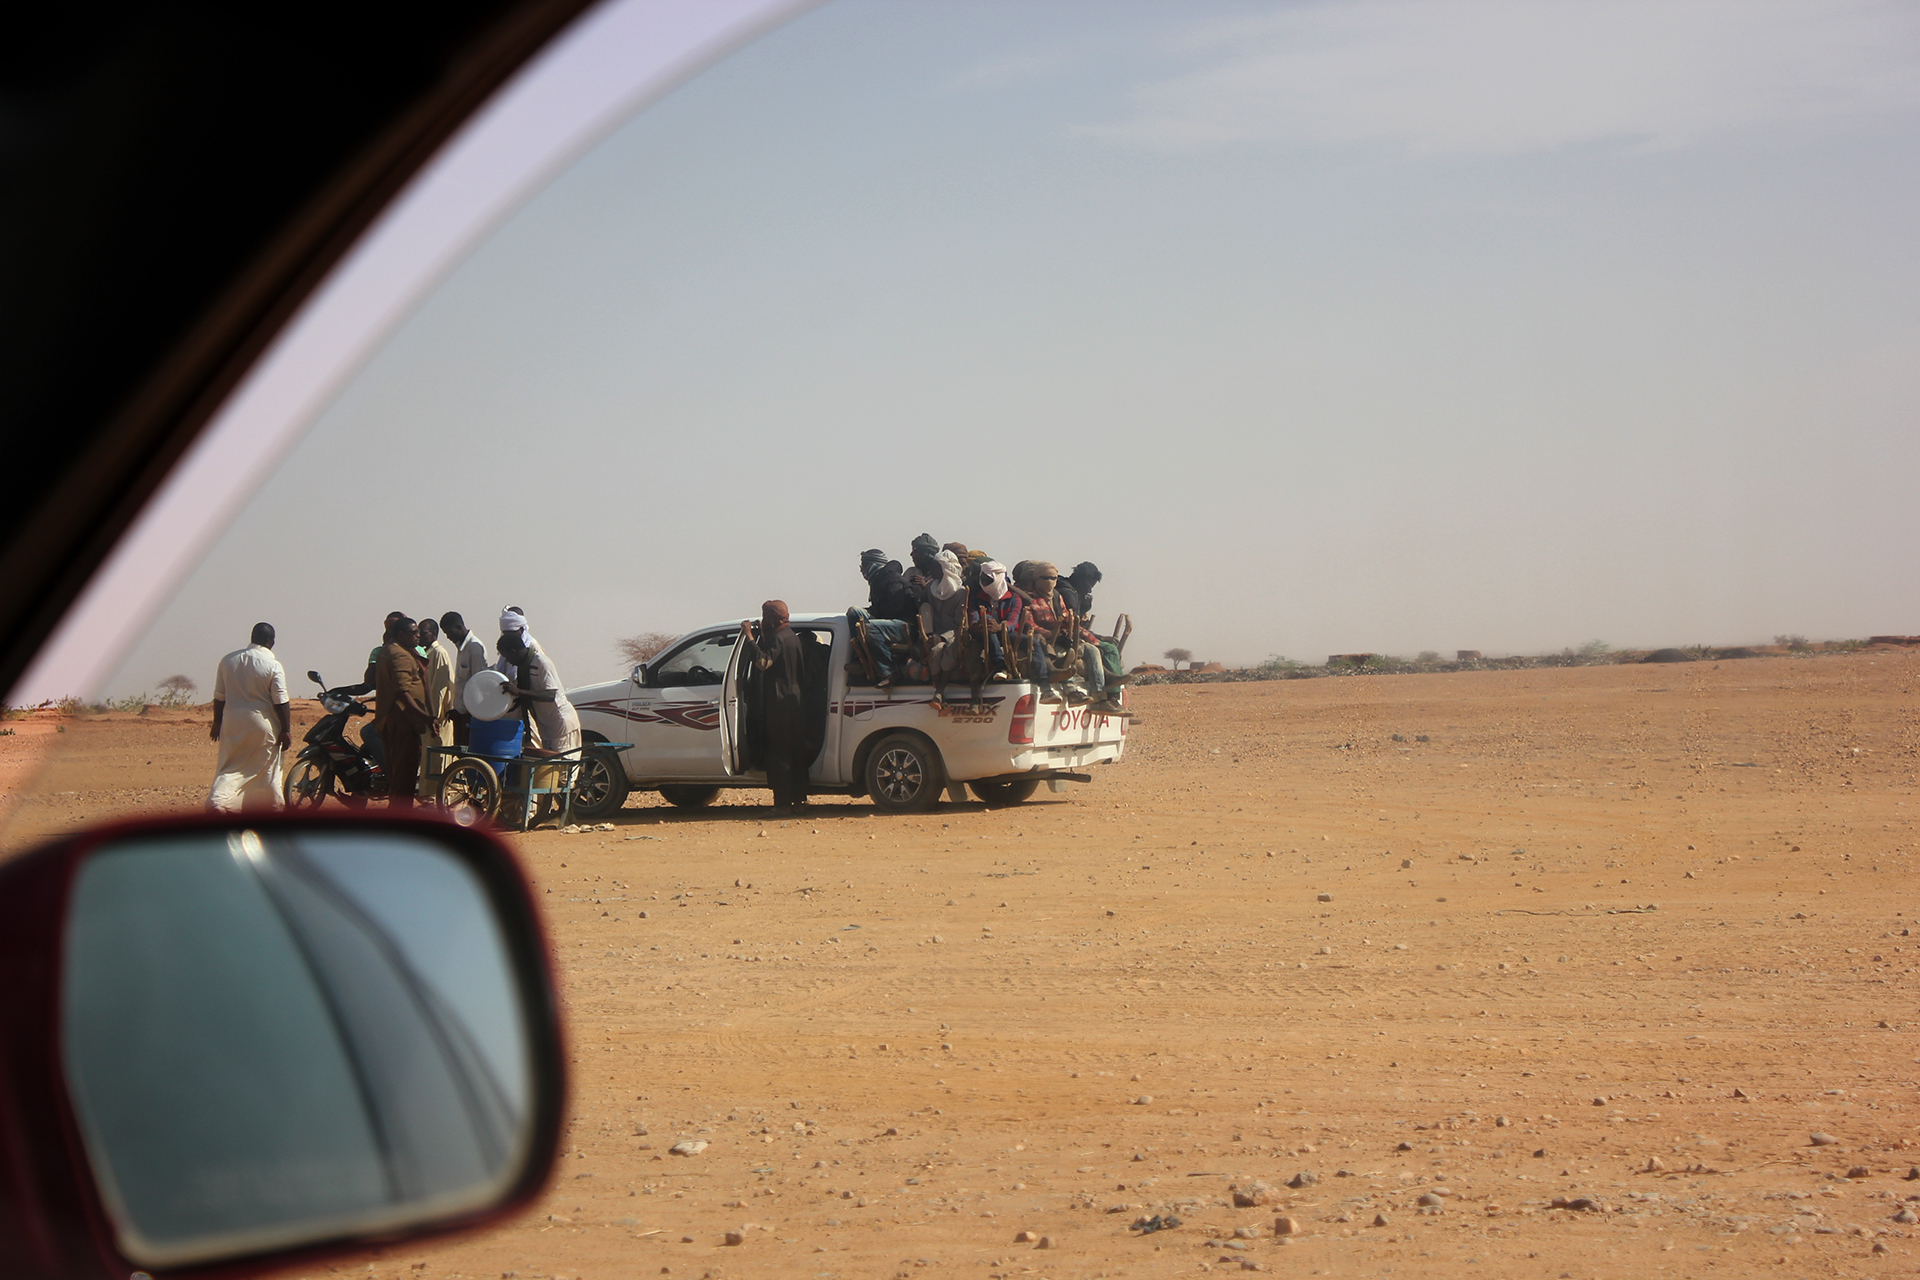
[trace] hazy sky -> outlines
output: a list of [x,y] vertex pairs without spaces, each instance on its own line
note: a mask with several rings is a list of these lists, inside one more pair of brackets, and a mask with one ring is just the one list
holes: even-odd
[[1920,8],[1909,3],[1429,0],[1269,4],[839,0],[752,43],[630,121],[535,198],[456,271],[347,386],[113,677],[111,692],[139,691],[180,670],[209,688],[216,659],[269,619],[288,670],[354,679],[388,609],[465,612],[486,637],[502,604],[521,604],[570,684],[616,675],[615,637],[749,616],[770,595],[810,612],[865,600],[856,556],[871,545],[901,557],[922,530],[1017,559],[1099,562],[1101,618],[1133,614],[1133,661],[1177,645],[1232,663],[1353,651],[1545,651],[1601,638],[1621,647],[1918,632],[1920,429]]

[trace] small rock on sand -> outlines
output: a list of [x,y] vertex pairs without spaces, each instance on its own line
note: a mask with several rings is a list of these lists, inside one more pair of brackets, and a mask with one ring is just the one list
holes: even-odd
[[1391,1220],[1387,1214],[1383,1212],[1377,1212],[1374,1217],[1372,1223],[1373,1227],[1385,1227],[1390,1225]]
[[1824,1132],[1817,1131],[1810,1134],[1809,1145],[1817,1146],[1838,1145],[1839,1139]]
[[1289,1216],[1281,1216],[1274,1219],[1273,1232],[1276,1236],[1291,1236],[1299,1233],[1300,1227],[1296,1219]]
[[1318,1181],[1317,1175],[1310,1171],[1299,1171],[1287,1184],[1289,1187],[1297,1189],[1316,1185]]
[[738,1246],[743,1244],[745,1239],[744,1233],[740,1231],[727,1231],[723,1237],[725,1246]]
[[669,1154],[679,1156],[692,1156],[697,1155],[704,1151],[710,1144],[705,1140],[699,1139],[687,1139],[672,1145],[669,1149]]
[[1015,1243],[1032,1243],[1038,1238],[1034,1232],[1027,1230],[1023,1230],[1016,1233],[1014,1240]]
[[1444,1200],[1439,1196],[1431,1192],[1421,1194],[1416,1203],[1424,1207],[1436,1207],[1444,1204]]
[[1235,1187],[1231,1193],[1234,1206],[1240,1208],[1255,1207],[1273,1203],[1279,1194],[1268,1184],[1263,1181],[1254,1181],[1243,1187]]
[[1327,892],[1322,892],[1317,895],[1317,901],[1323,903],[1329,903],[1333,900],[1331,894]]

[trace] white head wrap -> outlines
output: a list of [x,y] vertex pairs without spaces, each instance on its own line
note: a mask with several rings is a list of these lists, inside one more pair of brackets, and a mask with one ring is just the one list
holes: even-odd
[[988,560],[979,565],[979,579],[982,591],[991,600],[997,602],[1005,597],[1009,593],[1008,571],[1005,565],[997,561]]
[[932,599],[942,601],[949,599],[961,588],[962,570],[957,558],[951,550],[943,548],[934,557],[940,574],[927,583],[927,592]]
[[529,629],[527,621],[523,615],[511,609],[502,609],[499,621],[499,626],[502,633],[513,631],[519,632],[522,643],[532,652],[543,652]]

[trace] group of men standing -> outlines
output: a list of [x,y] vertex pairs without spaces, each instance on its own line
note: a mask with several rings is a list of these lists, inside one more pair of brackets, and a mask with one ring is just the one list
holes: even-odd
[[[362,738],[366,751],[380,763],[393,807],[411,807],[417,794],[432,795],[436,783],[431,773],[423,777],[422,762],[430,747],[466,745],[471,719],[465,710],[466,687],[474,676],[491,667],[509,677],[515,697],[514,708],[529,718],[533,739],[522,749],[527,755],[552,756],[580,747],[579,721],[553,663],[528,630],[523,610],[513,605],[502,611],[497,661],[489,662],[485,643],[472,633],[458,611],[417,621],[399,610],[386,615],[382,642],[370,653],[363,682],[340,692],[376,695],[374,718]],[[255,625],[247,647],[224,656],[216,672],[211,738],[219,744],[219,760],[207,804],[216,811],[282,807],[283,756],[291,739],[290,702],[284,670],[272,651],[277,635],[269,623]]]
[[514,697],[513,710],[526,716],[531,734],[520,750],[528,756],[553,757],[580,747],[579,720],[552,661],[531,634],[523,610],[510,605],[501,612],[496,662],[488,663],[485,644],[471,632],[461,614],[452,611],[417,623],[400,613],[389,614],[384,644],[370,655],[367,679],[376,696],[375,718],[369,732],[379,737],[391,804],[409,807],[416,793],[430,797],[437,790],[437,771],[423,771],[422,762],[432,747],[467,746],[472,718],[465,708],[466,686],[481,671],[493,669],[508,677]]
[[1080,678],[1090,709],[1106,714],[1125,715],[1115,692],[1126,680],[1117,643],[1091,632],[1093,590],[1103,577],[1097,566],[1084,561],[1063,577],[1051,562],[1023,559],[1012,570],[984,553],[957,543],[941,544],[925,532],[911,542],[912,569],[905,569],[878,548],[861,553],[860,569],[869,586],[868,607],[849,609],[849,617],[867,636],[866,650],[880,689],[889,689],[900,679],[934,683],[937,702],[944,701],[946,684],[959,678],[970,682],[976,703],[984,681],[1020,673],[1039,685],[1043,703],[1066,700],[1053,684],[1055,675]]

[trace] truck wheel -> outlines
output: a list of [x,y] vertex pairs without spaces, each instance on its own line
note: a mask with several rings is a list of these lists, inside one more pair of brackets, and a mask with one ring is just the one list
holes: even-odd
[[662,798],[676,807],[687,809],[696,809],[710,805],[720,794],[720,787],[679,784],[668,784],[658,788]]
[[978,781],[967,784],[974,796],[989,808],[1007,807],[1021,803],[1028,799],[1037,791],[1040,779],[1036,778],[1026,778],[997,781]]
[[577,821],[598,822],[608,818],[622,808],[629,793],[629,783],[623,766],[616,752],[601,748],[589,747],[576,774],[572,805],[573,816]]
[[926,812],[937,804],[945,787],[943,766],[937,751],[923,739],[907,734],[893,734],[884,738],[874,746],[867,758],[865,772],[866,791],[877,808],[894,813]]

